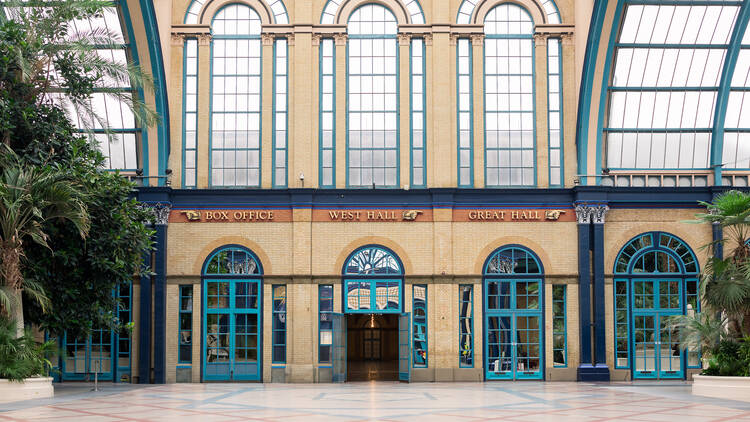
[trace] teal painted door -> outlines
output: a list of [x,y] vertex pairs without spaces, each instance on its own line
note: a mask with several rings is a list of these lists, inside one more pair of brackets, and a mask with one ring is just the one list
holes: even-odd
[[634,379],[659,379],[684,378],[684,361],[683,352],[679,346],[678,333],[667,328],[669,316],[682,314],[682,280],[634,280],[632,290],[633,316],[632,325],[633,375]]
[[347,366],[347,324],[345,315],[341,314],[331,314],[332,322],[332,354],[331,358],[333,367],[333,382],[346,382]]
[[410,372],[411,366],[410,362],[411,352],[411,341],[410,337],[411,329],[411,319],[409,313],[399,315],[398,323],[398,351],[399,359],[398,363],[399,379],[401,381],[410,382]]
[[490,279],[485,282],[486,305],[485,316],[485,375],[487,379],[542,379],[543,358],[542,353],[543,347],[541,288],[543,284],[540,279],[512,280]]
[[260,301],[259,296],[260,280],[234,279],[224,280],[208,279],[204,284],[206,293],[205,312],[203,323],[204,340],[203,344],[204,358],[203,378],[207,381],[255,380],[261,379],[260,353]]

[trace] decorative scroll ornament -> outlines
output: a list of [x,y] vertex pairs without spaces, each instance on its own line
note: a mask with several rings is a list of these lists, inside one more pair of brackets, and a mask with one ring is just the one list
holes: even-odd
[[149,209],[151,211],[152,217],[149,222],[152,225],[167,225],[169,217],[171,210],[171,204],[167,203],[163,203],[142,203],[141,207],[145,209]]
[[577,218],[579,224],[588,224],[592,222],[596,224],[604,224],[605,220],[605,216],[609,209],[608,205],[601,204],[580,203],[575,205],[575,210]]
[[565,213],[567,211],[563,210],[548,210],[546,211],[545,212],[545,219],[547,220],[551,220],[555,221],[559,219],[561,215]]

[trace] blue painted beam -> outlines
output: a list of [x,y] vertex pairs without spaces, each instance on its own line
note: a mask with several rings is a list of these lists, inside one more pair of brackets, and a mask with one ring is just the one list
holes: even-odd
[[[151,275],[143,275],[140,280],[140,313],[139,317],[138,356],[138,381],[141,385],[150,383],[151,375],[151,308],[152,290]],[[151,251],[145,253],[143,258],[148,267],[151,267],[152,258]]]
[[605,283],[604,274],[605,270],[604,263],[605,256],[604,239],[604,224],[593,223],[593,285],[594,334],[594,365],[598,368],[597,372],[601,378],[605,372],[608,374],[608,369],[606,363],[606,336],[605,323],[606,319],[605,306]]
[[578,262],[579,284],[579,311],[580,333],[580,365],[578,369],[578,379],[581,380],[581,376],[582,368],[587,368],[592,365],[591,306],[591,278],[590,273],[591,267],[590,256],[591,224],[587,222],[583,224],[578,224]]
[[154,341],[153,348],[154,382],[158,384],[166,383],[166,282],[167,260],[167,225],[156,224],[155,229],[156,229],[155,240],[154,275],[153,279],[154,287],[153,317],[154,321]]
[[730,43],[725,58],[716,103],[713,125],[711,149],[711,162],[714,172],[714,185],[720,186],[722,182],[723,150],[724,127],[725,123],[731,85],[731,83],[737,62],[741,44],[743,38],[750,18],[750,2],[744,0],[738,14],[733,32],[730,39]]
[[[597,57],[602,28],[608,2],[607,0],[595,0],[590,23],[585,53],[581,83],[579,95],[579,100],[576,129],[576,144],[578,159],[578,174],[587,175],[587,158],[588,130],[590,123],[591,101],[593,88],[594,76],[596,72],[597,61]],[[585,178],[582,183],[587,184]]]

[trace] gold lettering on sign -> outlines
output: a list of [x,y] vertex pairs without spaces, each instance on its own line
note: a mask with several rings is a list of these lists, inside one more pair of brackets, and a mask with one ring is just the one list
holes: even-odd
[[566,212],[563,210],[545,210],[543,214],[540,210],[468,210],[468,221],[541,221],[548,220],[555,221],[559,219],[560,215]]
[[273,211],[267,210],[249,210],[225,211],[219,210],[213,211],[209,210],[203,211],[190,210],[180,211],[180,213],[185,215],[186,219],[190,222],[215,222],[219,221],[226,222],[240,222],[263,221],[273,221],[275,216]]

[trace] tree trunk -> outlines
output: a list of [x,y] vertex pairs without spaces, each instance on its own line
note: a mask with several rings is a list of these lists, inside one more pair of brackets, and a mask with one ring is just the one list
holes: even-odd
[[16,327],[16,338],[21,338],[24,334],[24,320],[22,298],[22,289],[12,289],[12,311],[9,313],[13,319]]
[[15,322],[17,329],[17,337],[23,336],[24,331],[22,297],[22,287],[23,279],[20,266],[21,250],[20,244],[17,243],[12,241],[0,242],[0,278],[9,296],[10,301],[9,305],[11,309],[3,309],[4,313]]

